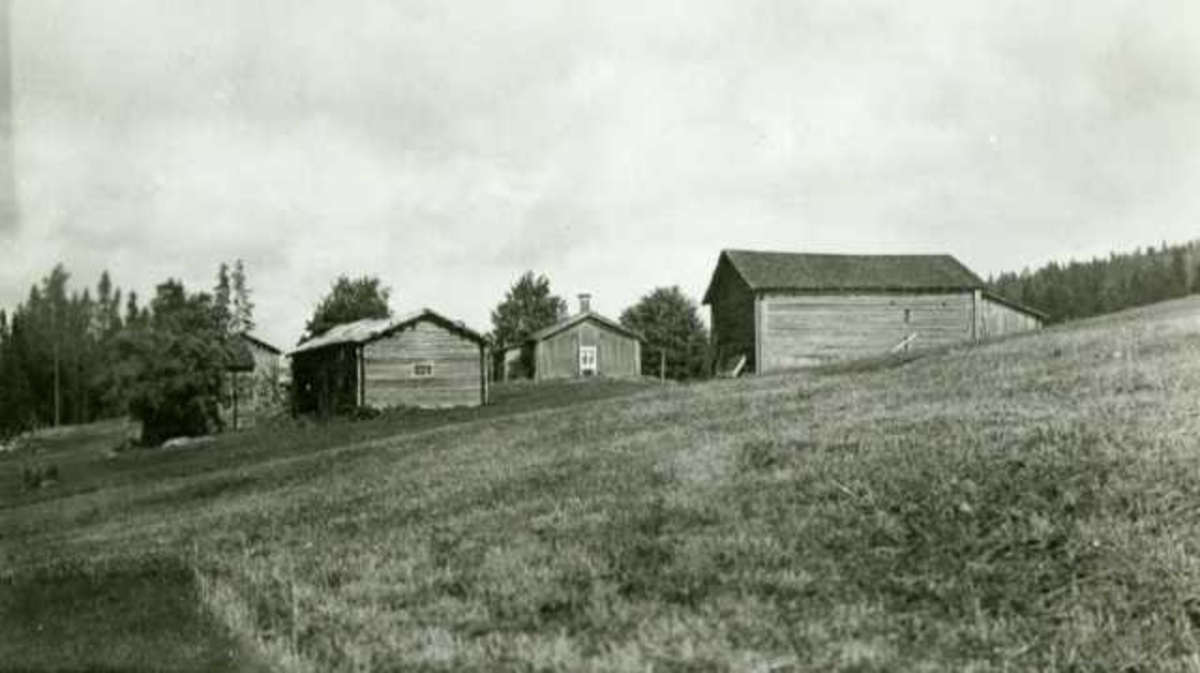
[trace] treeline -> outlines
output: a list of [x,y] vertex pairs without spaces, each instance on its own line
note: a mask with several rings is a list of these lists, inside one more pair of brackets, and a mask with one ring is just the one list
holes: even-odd
[[[677,286],[655,288],[621,313],[619,323],[642,337],[642,371],[648,375],[656,374],[675,380],[692,380],[706,377],[709,369],[708,331],[700,315],[700,306]],[[527,271],[515,281],[492,312],[493,330],[488,337],[500,355],[504,347],[518,345],[534,333],[568,317],[567,301],[552,293],[550,281],[545,275]],[[529,376],[533,371],[528,352],[523,352],[516,368],[517,377]],[[497,367],[504,367],[502,358]]]
[[39,284],[32,287],[27,299],[9,315],[0,309],[0,435],[10,431],[43,425],[87,422],[124,413],[124,405],[115,376],[115,340],[127,325],[138,325],[147,317],[133,291],[124,297],[106,272],[102,274],[93,294],[89,287],[81,291],[69,289],[70,275],[60,264]]
[[[0,437],[43,426],[82,423],[133,413],[137,417],[158,414],[172,387],[191,395],[198,389],[218,399],[227,346],[225,336],[252,328],[252,307],[241,261],[232,268],[222,264],[212,293],[188,293],[181,283],[172,279],[158,286],[149,306],[141,307],[136,291],[124,294],[105,271],[94,288],[71,289],[71,276],[61,264],[31,289],[27,298],[10,313],[0,310]],[[208,423],[211,413],[207,407],[200,412]]]
[[1019,273],[1006,273],[988,280],[991,289],[1002,296],[1048,313],[1054,322],[1085,318],[1158,302],[1200,292],[1200,240],[1189,243],[1139,249],[1129,253],[1112,253],[1108,258],[1098,258],[1088,261],[1052,262],[1034,271],[1026,270]]

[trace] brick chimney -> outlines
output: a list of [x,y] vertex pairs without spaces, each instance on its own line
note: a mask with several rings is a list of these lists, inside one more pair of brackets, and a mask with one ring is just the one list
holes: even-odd
[[579,303],[579,313],[585,313],[590,312],[590,306],[591,294],[587,293],[582,293],[578,295]]

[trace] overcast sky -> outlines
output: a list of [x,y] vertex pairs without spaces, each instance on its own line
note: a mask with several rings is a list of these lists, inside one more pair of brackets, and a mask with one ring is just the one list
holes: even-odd
[[0,225],[0,306],[11,307],[58,261],[89,286],[106,267],[120,286],[146,296],[167,276],[207,290],[221,260],[246,260],[262,335],[285,346],[294,344],[310,311],[338,273],[379,275],[394,291],[394,310],[431,306],[487,330],[490,309],[525,268],[545,272],[563,297],[591,290],[597,308],[613,316],[654,286],[677,283],[698,299],[722,247],[858,253],[949,252],[983,274],[1200,235],[1200,4],[1194,1],[866,2],[784,0],[765,2],[480,2],[167,0],[11,0],[12,127],[19,220]]

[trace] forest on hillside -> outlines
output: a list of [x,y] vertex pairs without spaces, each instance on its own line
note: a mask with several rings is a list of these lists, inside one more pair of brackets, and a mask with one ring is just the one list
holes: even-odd
[[1053,323],[1100,315],[1180,297],[1200,292],[1200,240],[1186,243],[1145,248],[1086,261],[1052,262],[1036,270],[1002,274],[989,280],[990,289],[1001,296],[1049,314]]
[[135,291],[124,295],[105,271],[94,288],[71,288],[69,273],[61,263],[30,289],[27,298],[10,313],[0,308],[0,439],[23,430],[46,426],[84,423],[125,415],[147,405],[147,398],[189,397],[222,370],[228,336],[253,329],[252,308],[240,259],[231,270],[223,263],[213,293],[189,293],[180,282],[171,279],[157,286],[151,301],[143,308]]
[[[149,305],[142,307],[135,292],[123,294],[105,271],[94,288],[71,289],[69,272],[60,264],[30,289],[27,299],[9,313],[0,308],[0,437],[34,427],[85,422],[129,414],[136,384],[146,384],[150,362],[164,359],[146,344],[148,337],[182,321],[181,315],[196,313],[201,323],[214,322],[217,340],[252,326],[245,279],[239,261],[230,279],[223,264],[212,293],[189,294],[174,280],[159,286]],[[988,280],[992,292],[1049,314],[1054,323],[1114,312],[1200,292],[1200,240],[1186,243],[1145,248],[1086,261],[1052,262],[1038,269],[1004,274]],[[175,360],[182,343],[194,351],[202,347],[203,334],[188,328],[185,341],[173,340],[166,352]]]

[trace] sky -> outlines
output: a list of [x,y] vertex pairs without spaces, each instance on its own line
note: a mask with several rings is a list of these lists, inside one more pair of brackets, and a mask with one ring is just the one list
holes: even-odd
[[106,268],[117,284],[146,298],[168,276],[208,290],[222,261],[245,260],[261,335],[285,348],[296,342],[311,311],[339,274],[378,275],[391,289],[396,313],[428,306],[486,331],[491,310],[518,275],[529,269],[546,274],[564,298],[590,291],[595,309],[613,316],[658,285],[677,285],[699,300],[721,248],[857,253],[952,253],[982,275],[1200,236],[1200,7],[1194,0],[995,1],[737,0],[732,2],[300,0],[0,0],[8,6],[8,113],[0,115],[0,305],[12,308],[55,263],[64,263],[78,285],[91,285]]

